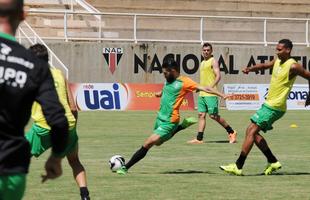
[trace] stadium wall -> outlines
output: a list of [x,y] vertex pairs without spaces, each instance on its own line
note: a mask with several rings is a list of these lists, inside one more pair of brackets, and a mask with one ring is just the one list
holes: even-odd
[[[49,44],[50,47],[69,68],[69,74],[70,82],[84,83],[91,82],[95,83],[112,82],[135,83],[163,83],[163,77],[161,70],[161,65],[165,57],[173,56],[180,64],[182,74],[188,76],[199,82],[199,63],[201,60],[201,45],[197,44],[174,44],[146,43],[142,44],[122,43],[72,43],[53,43]],[[250,64],[261,63],[272,59],[274,55],[274,46],[262,47],[264,46],[246,46],[230,45],[226,46],[214,45],[214,57],[219,60],[222,78],[220,89],[223,83],[269,83],[270,79],[269,71],[261,72],[257,74],[251,72],[248,76],[242,74],[241,69]],[[308,69],[310,69],[310,48],[304,47],[294,47],[292,55],[298,57],[299,61]],[[299,78],[296,83],[307,83],[303,79]]]

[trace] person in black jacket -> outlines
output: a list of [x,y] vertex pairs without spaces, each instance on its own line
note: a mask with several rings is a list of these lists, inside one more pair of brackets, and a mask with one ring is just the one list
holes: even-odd
[[46,174],[42,176],[42,182],[59,177],[62,173],[61,164],[61,158],[54,156],[64,151],[67,142],[68,124],[65,114],[64,109],[60,103],[55,89],[53,80],[47,63],[35,57],[32,53],[16,42],[14,36],[20,22],[24,19],[23,0],[0,0],[0,200],[17,200],[22,199],[25,190],[26,178],[28,171],[30,160],[30,146],[24,136],[24,128],[29,119],[33,102],[35,101],[39,102],[41,106],[46,119],[51,128],[52,153],[46,162],[45,166]]

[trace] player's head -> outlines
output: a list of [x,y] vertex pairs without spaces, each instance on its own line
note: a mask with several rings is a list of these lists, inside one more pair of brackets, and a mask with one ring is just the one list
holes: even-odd
[[212,56],[213,49],[211,44],[209,43],[204,43],[202,47],[202,55],[205,59],[210,57],[211,56]]
[[169,58],[165,60],[164,61],[162,66],[164,77],[166,78],[167,82],[172,82],[179,76],[180,72],[179,66],[178,65],[174,59],[173,58]]
[[292,41],[291,41],[288,39],[283,39],[279,41],[276,47],[276,52],[277,56],[281,59],[284,59],[290,56],[291,52],[291,51],[293,47]]
[[24,20],[24,16],[25,16],[23,8],[24,6],[24,1],[22,0],[0,0],[0,24],[1,28],[0,30],[4,32],[9,32],[13,34],[15,34],[17,28],[20,22]]
[[47,62],[49,61],[48,51],[46,47],[44,45],[40,44],[37,44],[30,46],[29,49],[35,56]]

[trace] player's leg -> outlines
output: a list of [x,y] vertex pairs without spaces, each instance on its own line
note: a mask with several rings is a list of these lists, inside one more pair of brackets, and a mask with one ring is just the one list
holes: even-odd
[[73,175],[78,186],[79,186],[80,190],[81,199],[84,200],[89,200],[89,192],[87,186],[86,172],[81,162],[80,161],[78,153],[78,144],[75,149],[66,156],[69,164],[72,169]]
[[142,147],[134,153],[130,160],[124,165],[121,169],[117,170],[117,173],[122,175],[127,173],[128,170],[134,165],[138,162],[145,157],[150,148],[151,148],[155,145],[160,145],[171,138],[172,138],[173,134],[177,128],[178,124],[174,124],[169,122],[164,122],[158,119],[157,118],[154,127],[154,133],[146,139]]
[[187,143],[192,144],[203,144],[203,139],[206,122],[206,113],[208,112],[208,108],[205,99],[205,97],[199,96],[198,99],[198,132],[196,138],[193,139],[187,142]]
[[221,125],[227,131],[229,140],[229,143],[234,143],[236,142],[237,132],[232,129],[230,125],[226,122],[226,120],[219,115],[219,104],[218,97],[214,96],[208,96],[210,97],[206,97],[206,103],[208,107],[208,111],[209,117]]
[[273,172],[281,168],[282,166],[280,162],[278,160],[273,154],[266,141],[260,134],[257,134],[255,137],[255,142],[256,146],[260,149],[267,159],[268,164],[267,165],[264,171],[265,176],[266,175],[269,175]]
[[246,131],[246,133],[245,138],[243,143],[241,152],[238,159],[237,159],[236,163],[231,164],[222,166],[220,166],[220,169],[224,170],[225,172],[230,173],[236,175],[242,175],[242,169],[247,156],[251,150],[253,146],[255,138],[255,135],[260,131],[260,127],[255,124],[256,123],[251,122]]
[[0,176],[0,199],[3,200],[21,200],[24,194],[26,185],[26,174],[16,174],[14,175]]
[[123,167],[118,170],[117,169],[117,173],[122,175],[126,174],[129,169],[138,162],[145,157],[149,149],[153,147],[153,146],[159,142],[160,142],[160,135],[154,134],[153,134],[147,138],[144,143],[142,147],[135,152],[131,158]]

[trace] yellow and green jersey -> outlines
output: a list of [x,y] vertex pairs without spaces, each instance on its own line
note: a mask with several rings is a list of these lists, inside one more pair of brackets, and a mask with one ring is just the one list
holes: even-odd
[[[64,108],[65,110],[65,115],[68,121],[69,125],[69,129],[75,128],[76,120],[71,111],[68,101],[67,94],[67,90],[66,83],[61,71],[55,68],[50,68],[51,73],[54,81],[55,86],[58,96],[59,100]],[[32,106],[31,118],[35,121],[33,122],[43,128],[50,130],[51,129],[49,125],[47,123],[45,118],[40,104],[36,102],[34,102]]]
[[158,117],[160,120],[175,123],[179,122],[180,118],[179,109],[185,96],[188,92],[192,92],[196,90],[197,90],[198,84],[189,78],[184,76],[180,76],[174,81],[170,83],[166,82],[162,90],[162,95],[160,103],[160,109],[158,113]]
[[[214,57],[212,57],[207,60],[203,60],[200,65],[200,85],[203,86],[210,86],[214,83],[216,76],[216,75],[214,72],[213,67]],[[199,96],[216,96],[216,95],[204,92],[205,91],[200,91],[199,94]],[[214,89],[217,89],[215,85]]]
[[272,75],[267,97],[265,103],[269,106],[275,109],[282,111],[286,111],[286,104],[287,98],[289,94],[296,79],[296,75],[293,79],[289,79],[291,65],[297,62],[292,58],[288,59],[288,60],[281,64],[281,61],[278,57],[275,62],[273,68]]

